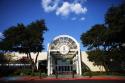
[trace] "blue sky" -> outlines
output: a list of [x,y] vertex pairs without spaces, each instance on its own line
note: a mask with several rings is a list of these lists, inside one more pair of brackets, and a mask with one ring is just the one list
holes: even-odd
[[[80,35],[90,29],[91,27],[92,26],[96,24],[100,24],[104,23],[104,16],[108,8],[112,6],[112,5],[116,5],[120,4],[122,0],[0,0],[0,35],[2,35],[2,32],[6,29],[10,27],[10,26],[17,25],[17,23],[23,23],[26,25],[27,25],[33,21],[35,21],[41,19],[45,19],[46,26],[48,27],[49,31],[47,31],[44,35],[45,38],[44,43],[45,49],[46,51],[47,44],[52,41],[52,39],[56,36],[63,34],[65,34],[69,35],[73,37],[80,43]],[[81,43],[81,50],[86,50],[86,48],[83,48],[83,46]]]

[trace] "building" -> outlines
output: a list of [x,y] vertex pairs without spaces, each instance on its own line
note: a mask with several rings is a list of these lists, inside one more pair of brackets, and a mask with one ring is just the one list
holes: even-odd
[[[82,75],[83,69],[87,68],[91,71],[104,71],[106,70],[102,67],[96,66],[94,66],[92,62],[89,61],[87,57],[88,57],[87,53],[83,51],[80,50],[80,44],[72,37],[68,35],[60,35],[56,37],[55,37],[49,45],[48,43],[48,47],[47,52],[41,52],[38,57],[37,66],[37,68],[40,68],[40,66],[42,63],[42,61],[47,61],[43,64],[45,64],[45,69],[46,67],[48,76],[57,72],[60,74],[63,73],[63,74],[68,73],[68,74],[72,72],[73,71],[78,75]],[[25,54],[13,53],[17,56],[14,58],[19,58],[23,56],[27,56]],[[35,60],[35,54],[31,53],[33,54],[31,54],[33,59]]]

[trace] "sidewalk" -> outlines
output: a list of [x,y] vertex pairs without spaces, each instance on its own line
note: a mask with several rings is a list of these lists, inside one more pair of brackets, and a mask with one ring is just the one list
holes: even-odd
[[83,77],[73,78],[69,77],[71,78],[58,78],[52,77],[54,78],[46,77],[47,78],[34,77],[26,76],[28,77],[23,77],[19,80],[125,80],[125,77],[121,76],[94,76],[90,78],[91,77]]
[[18,77],[20,76],[16,77],[6,77],[0,78],[0,82],[2,80],[9,80],[7,81],[11,80],[9,81],[14,80],[22,81],[25,80],[23,81],[28,80],[124,80],[125,82],[125,76],[95,76],[91,77],[91,78],[87,76],[81,77],[76,77],[74,78],[70,77],[68,78],[69,77],[65,78],[60,77],[62,78],[50,77],[46,77],[42,78],[41,76],[41,78],[38,76],[26,76]]

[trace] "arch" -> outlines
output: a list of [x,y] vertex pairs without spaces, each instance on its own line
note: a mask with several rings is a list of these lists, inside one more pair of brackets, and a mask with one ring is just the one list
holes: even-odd
[[59,35],[60,36],[56,36],[54,39],[53,37],[53,41],[61,37],[67,37],[71,39],[78,45],[78,43],[76,39],[71,36],[67,35]]
[[[52,42],[48,45],[48,75],[52,74],[54,69],[58,69],[61,67],[62,68],[62,66],[64,69],[67,67],[63,67],[64,66],[67,66],[68,63],[68,65],[67,69],[69,66],[71,71],[72,71],[71,68],[72,70],[74,66],[72,65],[75,65],[76,73],[80,75],[81,75],[81,64],[80,49],[79,44],[76,40],[76,39],[68,35],[58,35],[60,36],[55,36],[57,37],[53,38]],[[63,62],[62,60],[67,60],[67,62]],[[69,63],[68,61],[69,59]],[[59,68],[57,68],[58,66]],[[56,68],[55,67],[56,65]]]
[[75,54],[79,51],[79,45],[77,41],[75,40],[76,39],[68,35],[60,35],[56,37],[55,37],[52,41],[49,46],[49,48],[51,55],[52,55],[58,58],[60,57],[61,58],[66,58],[64,59],[69,58],[73,58]]

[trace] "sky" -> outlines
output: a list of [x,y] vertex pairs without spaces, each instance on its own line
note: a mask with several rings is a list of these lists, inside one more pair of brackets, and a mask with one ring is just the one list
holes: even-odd
[[11,26],[15,26],[19,23],[22,23],[26,25],[31,24],[29,23],[34,22],[37,20],[44,19],[48,30],[44,35],[44,42],[45,52],[47,49],[47,44],[51,42],[53,38],[59,35],[66,34],[64,35],[69,35],[75,38],[80,44],[81,50],[86,51],[86,47],[83,47],[82,43],[81,45],[80,36],[81,34],[86,32],[87,31],[93,26],[96,24],[100,24],[104,23],[104,18],[105,14],[109,7],[113,6],[112,5],[116,6],[123,2],[121,1],[123,0],[0,0],[0,36],[2,36],[2,32]]

